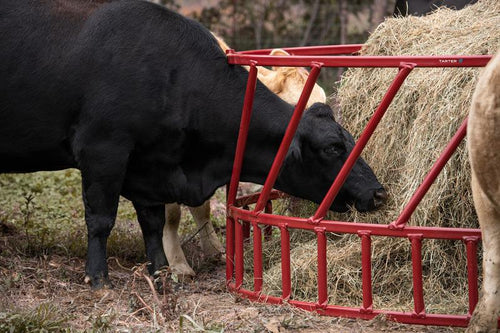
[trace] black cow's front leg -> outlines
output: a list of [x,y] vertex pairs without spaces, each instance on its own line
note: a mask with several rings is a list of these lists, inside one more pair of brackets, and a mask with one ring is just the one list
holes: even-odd
[[136,210],[138,219],[143,233],[147,256],[150,262],[148,269],[150,274],[153,275],[162,267],[167,265],[167,261],[162,246],[162,238],[165,221],[165,206],[163,205],[146,206],[133,202],[134,206]]
[[94,179],[82,172],[83,193],[83,197],[85,208],[85,217],[88,233],[88,250],[86,268],[86,282],[90,283],[93,289],[100,289],[104,287],[112,287],[108,275],[106,247],[108,237],[114,225],[116,216],[119,199],[119,191],[121,182],[113,177],[107,181]]
[[[98,135],[90,128],[82,126],[75,136],[73,147],[82,178],[82,192],[85,209],[85,217],[88,234],[88,248],[86,268],[86,282],[90,283],[93,289],[100,289],[104,287],[111,287],[108,274],[106,247],[108,237],[114,225],[118,207],[120,194],[126,171],[129,153],[125,144],[120,141],[116,142],[108,141]],[[103,129],[102,133],[109,133]]]

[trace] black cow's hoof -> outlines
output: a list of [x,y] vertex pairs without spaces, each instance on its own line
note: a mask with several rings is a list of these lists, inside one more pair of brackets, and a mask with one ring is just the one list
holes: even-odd
[[85,278],[85,282],[90,285],[92,290],[113,289],[113,285],[108,277],[92,277],[87,275]]
[[157,291],[161,294],[165,292],[165,291],[169,289],[168,285],[171,283],[170,278],[171,278],[171,274],[170,270],[168,266],[164,266],[154,272],[151,276],[155,287]]

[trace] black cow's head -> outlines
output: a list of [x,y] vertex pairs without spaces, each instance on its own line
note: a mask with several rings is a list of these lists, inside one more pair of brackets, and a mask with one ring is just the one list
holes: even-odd
[[[276,184],[276,188],[299,197],[320,203],[333,182],[354,146],[354,138],[334,120],[332,110],[324,104],[316,103],[306,111],[297,130],[279,177]],[[386,192],[375,176],[372,170],[363,159],[359,158],[330,208],[335,211],[342,212],[347,210],[349,205],[353,204],[357,210],[362,212],[374,210],[383,204],[387,198]]]

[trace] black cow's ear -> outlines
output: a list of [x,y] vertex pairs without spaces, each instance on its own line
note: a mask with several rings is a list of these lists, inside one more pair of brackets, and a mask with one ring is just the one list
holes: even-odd
[[301,161],[302,159],[300,143],[298,139],[296,138],[295,137],[292,141],[292,142],[288,151],[286,158],[287,161]]
[[327,105],[323,103],[317,102],[312,105],[308,110],[307,114],[309,115],[313,115],[319,118],[328,118],[334,121],[335,121],[334,117],[334,113],[330,106]]

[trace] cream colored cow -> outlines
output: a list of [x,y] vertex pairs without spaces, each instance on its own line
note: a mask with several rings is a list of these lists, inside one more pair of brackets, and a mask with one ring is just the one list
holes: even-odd
[[[274,67],[270,70],[265,67],[259,67],[258,72],[258,79],[268,87],[273,92],[290,104],[295,105],[298,101],[305,83],[310,73],[304,67]],[[316,82],[306,105],[306,109],[316,102],[326,103],[326,95],[323,89],[322,89]],[[216,34],[212,33],[225,53],[230,48],[224,40]],[[273,49],[270,54],[274,56],[290,56],[290,54],[284,50],[280,49]],[[248,70],[248,66],[243,66]]]
[[[265,68],[259,68],[258,77],[261,82],[265,84],[268,88],[279,96],[288,103],[293,104],[297,103],[301,94],[306,81],[308,79],[309,73],[304,67],[273,67],[271,71]],[[308,107],[317,102],[326,103],[326,95],[323,89],[317,84],[315,84],[308,101],[306,107]],[[289,53],[281,49],[275,49],[269,54],[279,56],[289,56]]]
[[472,188],[475,207],[477,212],[482,233],[483,249],[483,277],[482,296],[475,310],[467,332],[497,332],[497,324],[500,313],[500,52],[498,52],[485,69],[480,78],[473,96],[471,109],[468,124],[468,146],[472,172]]
[[[307,70],[303,68],[291,67],[275,67],[271,70],[264,67],[259,67],[258,74],[258,79],[264,83],[268,88],[290,104],[296,104],[299,98],[309,74]],[[187,276],[194,276],[195,273],[188,263],[182,250],[178,232],[178,228],[181,214],[180,205],[174,204],[166,204],[166,222],[163,233],[163,246],[171,271],[182,277]],[[189,207],[191,213],[200,231],[200,242],[203,253],[207,256],[217,256],[223,253],[224,249],[216,234],[213,226],[210,220],[210,200],[198,207]],[[306,108],[316,102],[326,103],[326,95],[323,89],[319,85],[315,84]],[[223,39],[214,34],[223,50],[228,50],[229,46],[225,43]],[[276,49],[272,51],[271,55],[290,55],[285,51],[280,49]]]

